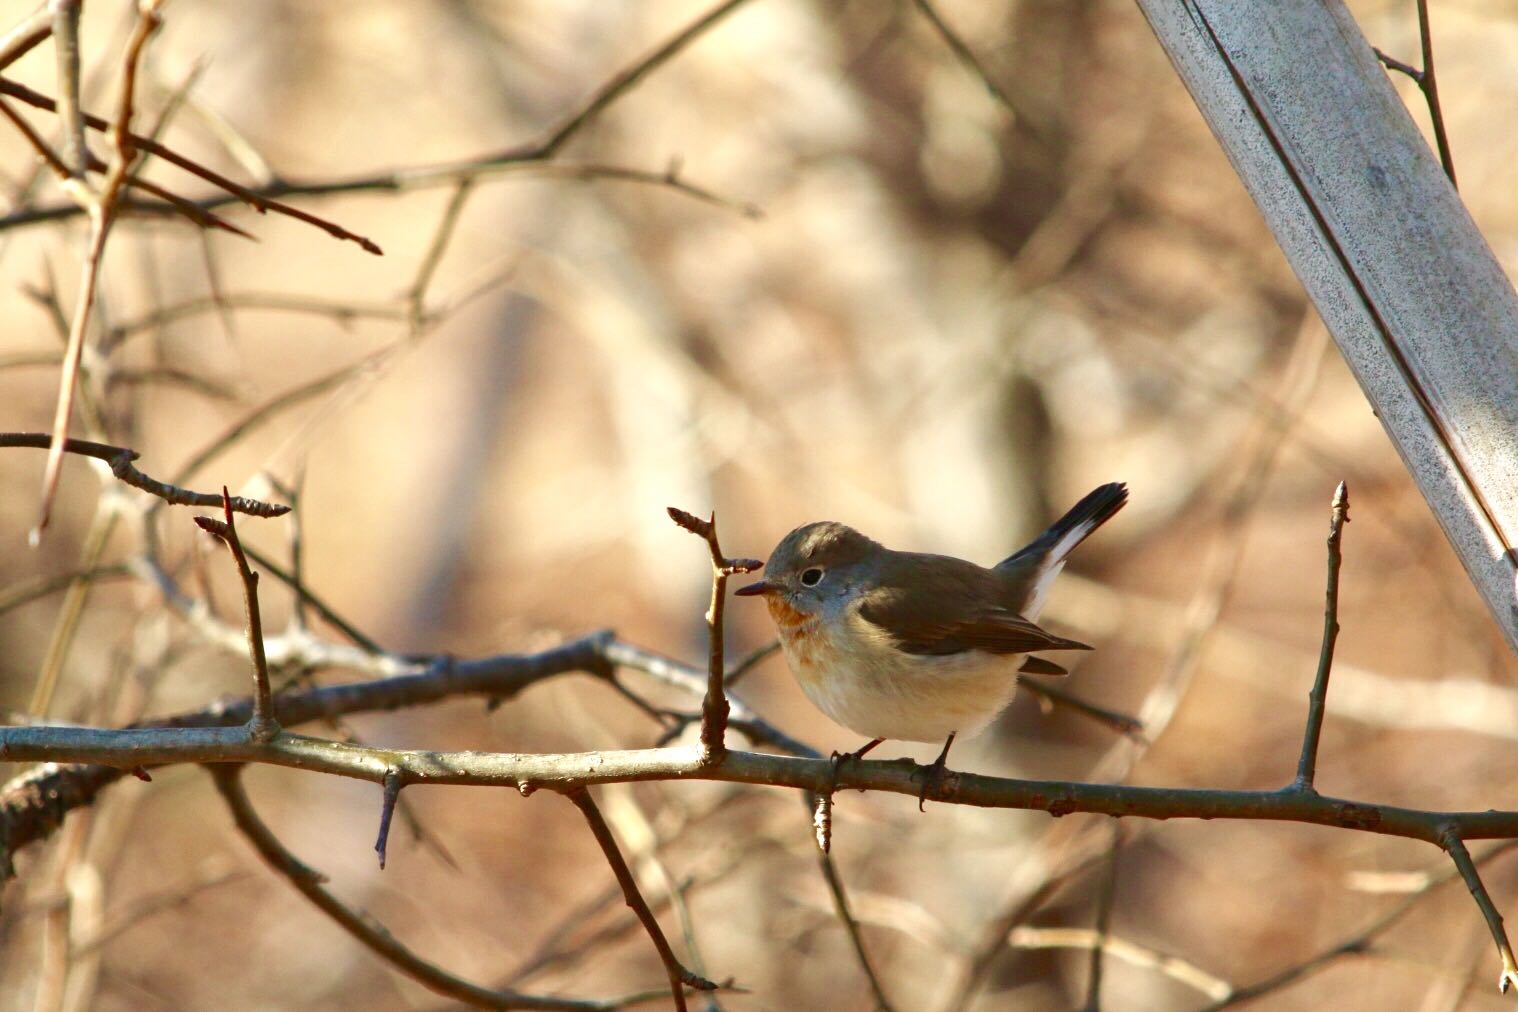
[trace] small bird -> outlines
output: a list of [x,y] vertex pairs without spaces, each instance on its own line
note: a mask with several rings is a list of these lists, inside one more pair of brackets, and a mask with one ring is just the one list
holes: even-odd
[[886,739],[946,743],[924,780],[918,807],[943,774],[948,752],[958,734],[970,736],[984,729],[1014,696],[1018,674],[1063,675],[1065,668],[1032,654],[1052,650],[1090,650],[1089,645],[1051,634],[1034,623],[1071,550],[1127,504],[1127,486],[1111,482],[1094,489],[1029,545],[989,569],[954,557],[891,550],[844,524],[828,521],[809,523],[786,534],[764,564],[764,579],[735,591],[738,596],[763,596],[776,627],[786,660],[806,696],[834,721],[872,740],[836,761],[860,758]]

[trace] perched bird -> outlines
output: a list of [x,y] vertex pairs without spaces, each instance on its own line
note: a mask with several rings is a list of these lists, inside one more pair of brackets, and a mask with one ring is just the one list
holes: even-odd
[[1088,645],[1048,633],[1034,623],[1071,550],[1123,507],[1129,496],[1124,483],[1110,483],[1093,490],[1030,544],[990,569],[953,557],[891,550],[840,522],[815,522],[795,529],[781,540],[764,565],[764,579],[735,591],[739,596],[762,596],[775,623],[786,660],[806,696],[834,721],[872,740],[840,760],[859,758],[886,739],[945,743],[942,751],[927,773],[918,805],[941,777],[955,736],[977,734],[1011,701],[1019,673],[1061,675],[1066,669],[1033,654],[1053,650],[1091,649]]

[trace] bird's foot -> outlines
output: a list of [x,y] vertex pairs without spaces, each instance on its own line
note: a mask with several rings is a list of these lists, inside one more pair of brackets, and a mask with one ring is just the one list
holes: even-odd
[[935,761],[930,765],[924,768],[924,778],[922,786],[919,792],[919,811],[924,813],[926,797],[931,793],[936,792],[946,778],[946,761],[948,753],[956,736],[952,734],[948,738],[943,749]]

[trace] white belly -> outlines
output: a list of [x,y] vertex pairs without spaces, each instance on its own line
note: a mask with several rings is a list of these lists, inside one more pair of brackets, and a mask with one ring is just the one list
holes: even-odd
[[875,627],[852,615],[827,623],[816,622],[791,630],[782,629],[782,645],[786,658],[804,693],[821,710],[838,723],[866,737],[940,743],[951,734],[970,736],[980,732],[1012,700],[1023,655],[998,655],[975,651],[943,657],[906,654],[899,650]]

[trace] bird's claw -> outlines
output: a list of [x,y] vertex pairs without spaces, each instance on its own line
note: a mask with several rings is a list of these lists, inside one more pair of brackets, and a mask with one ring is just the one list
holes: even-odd
[[946,764],[942,756],[933,763],[923,768],[924,772],[923,782],[919,792],[919,812],[925,812],[925,800],[929,794],[936,791],[942,784],[946,777]]

